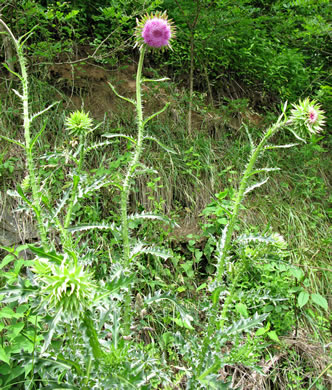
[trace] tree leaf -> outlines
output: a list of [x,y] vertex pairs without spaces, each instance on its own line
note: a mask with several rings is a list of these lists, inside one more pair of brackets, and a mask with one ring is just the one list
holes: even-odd
[[301,309],[304,305],[305,306],[309,299],[309,293],[306,291],[301,291],[299,295],[297,301],[298,301],[298,305]]
[[9,365],[10,364],[9,360],[9,356],[7,355],[5,350],[4,350],[2,346],[0,346],[0,360],[3,361]]
[[23,314],[21,313],[16,313],[8,306],[4,306],[0,311],[0,318],[19,318],[23,316]]
[[10,325],[7,328],[8,332],[8,336],[10,340],[13,340],[21,331],[24,327],[25,326],[24,322],[18,322],[18,323]]
[[271,331],[267,333],[267,334],[271,340],[275,341],[276,342],[280,343],[280,341],[276,332],[277,331]]
[[321,295],[317,293],[313,293],[312,295],[311,293],[311,299],[313,302],[314,303],[321,307],[325,310],[328,311],[328,303],[326,299]]
[[235,307],[237,312],[242,316],[245,318],[248,318],[249,315],[248,314],[247,306],[243,303],[239,302],[241,303],[237,303]]

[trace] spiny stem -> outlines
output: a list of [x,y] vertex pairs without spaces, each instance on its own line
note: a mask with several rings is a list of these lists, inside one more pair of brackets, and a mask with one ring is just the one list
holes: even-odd
[[[145,48],[143,47],[140,52],[140,56],[138,66],[136,78],[136,101],[137,123],[138,134],[137,141],[123,184],[123,188],[121,194],[121,213],[122,231],[124,264],[127,268],[130,263],[130,250],[128,224],[128,201],[131,184],[131,180],[133,177],[142,151],[144,127],[143,116],[142,99],[141,95],[142,73],[143,62],[144,60]],[[130,330],[131,312],[131,307],[130,309],[131,302],[130,287],[126,296],[124,304],[124,330],[125,334],[129,334]]]
[[[215,279],[217,287],[215,291],[216,295],[214,298],[214,303],[212,307],[212,312],[209,321],[207,333],[203,343],[203,354],[207,351],[210,339],[216,326],[216,320],[218,313],[219,298],[221,293],[220,285],[221,285],[225,269],[225,261],[231,244],[231,240],[238,217],[241,204],[248,185],[248,181],[257,160],[268,140],[282,127],[288,124],[287,120],[282,121],[284,114],[282,114],[278,119],[278,121],[267,130],[259,144],[254,150],[243,175],[235,200],[231,218],[229,223],[221,256],[217,266],[217,274]],[[223,327],[227,316],[228,310],[232,297],[240,272],[234,279],[230,294],[225,300],[221,314],[221,320],[219,324],[219,328]]]
[[123,189],[121,193],[121,212],[122,232],[124,256],[124,263],[126,267],[129,266],[130,260],[130,247],[129,243],[128,220],[128,201],[131,184],[131,180],[135,172],[142,150],[144,130],[143,116],[142,99],[141,95],[142,73],[143,62],[144,60],[145,48],[143,47],[140,52],[140,56],[138,66],[136,80],[136,104],[137,120],[138,136],[136,146],[130,162],[128,168],[123,184]]
[[80,151],[78,164],[76,172],[76,175],[74,175],[72,193],[71,191],[71,196],[66,217],[63,228],[64,228],[63,231],[66,232],[65,235],[64,239],[65,241],[65,245],[71,246],[72,242],[70,235],[66,231],[70,224],[73,210],[74,202],[77,195],[77,191],[81,173],[83,165],[85,150],[85,142],[86,138],[85,134],[81,134],[80,137]]
[[277,122],[267,130],[258,146],[254,150],[242,178],[235,200],[231,218],[228,227],[226,234],[225,241],[222,254],[218,264],[218,269],[216,278],[217,284],[221,283],[224,272],[225,266],[225,261],[230,245],[235,226],[238,219],[239,211],[248,184],[248,180],[251,175],[252,171],[259,156],[267,142],[269,138],[273,135],[284,125],[285,125],[285,121],[281,122],[282,115]]
[[24,136],[25,138],[25,148],[27,159],[27,163],[32,191],[33,203],[36,215],[38,229],[43,247],[46,251],[48,247],[47,242],[47,233],[44,224],[43,225],[42,211],[40,203],[41,200],[37,184],[37,179],[35,173],[34,161],[32,152],[30,128],[31,124],[31,119],[29,115],[29,99],[28,78],[24,54],[22,45],[15,38],[6,24],[2,20],[1,22],[9,33],[13,41],[18,57],[21,70],[21,75],[20,79],[22,86],[22,95],[21,97],[23,105]]

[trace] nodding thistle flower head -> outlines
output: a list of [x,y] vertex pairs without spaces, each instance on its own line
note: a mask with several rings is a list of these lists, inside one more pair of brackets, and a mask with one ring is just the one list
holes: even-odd
[[139,22],[137,19],[137,25],[135,33],[136,37],[136,45],[141,47],[145,45],[145,46],[156,49],[163,49],[169,47],[171,48],[171,42],[175,35],[175,28],[172,21],[167,18],[166,12],[157,12],[153,14],[146,14]]
[[71,134],[76,135],[80,135],[84,134],[88,132],[92,129],[92,120],[89,116],[89,114],[82,111],[76,111],[72,113],[71,112],[70,116],[65,119],[65,124],[66,128],[70,133]]
[[291,114],[290,118],[295,126],[296,132],[300,137],[305,139],[308,134],[310,135],[315,134],[322,130],[322,128],[325,124],[325,119],[324,112],[321,108],[319,104],[314,100],[310,100],[307,98],[297,104],[293,104],[293,109],[291,110]]

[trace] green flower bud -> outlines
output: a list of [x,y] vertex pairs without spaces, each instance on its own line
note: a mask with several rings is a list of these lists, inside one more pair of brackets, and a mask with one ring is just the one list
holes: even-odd
[[69,115],[70,116],[65,119],[65,125],[66,129],[71,133],[69,134],[78,135],[82,135],[92,130],[92,124],[93,126],[92,120],[89,116],[89,114],[82,111],[76,111]]

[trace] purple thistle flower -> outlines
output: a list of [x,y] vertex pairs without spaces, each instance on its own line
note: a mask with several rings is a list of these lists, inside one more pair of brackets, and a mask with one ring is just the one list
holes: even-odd
[[137,42],[136,45],[139,45],[141,47],[144,45],[154,49],[163,49],[167,47],[171,47],[170,42],[175,36],[175,29],[171,21],[167,17],[166,13],[157,12],[151,15],[147,14],[143,17],[141,21],[137,21],[137,25],[135,34]]
[[291,114],[290,119],[295,127],[295,132],[300,140],[304,141],[307,135],[315,134],[322,130],[325,125],[325,119],[324,112],[319,104],[314,100],[310,100],[309,98],[305,98],[302,102],[300,99],[299,104],[293,104],[293,109],[291,110]]
[[145,43],[149,46],[157,48],[168,45],[171,37],[171,28],[167,21],[163,19],[158,18],[154,18],[147,21],[144,26],[142,33],[143,38]]
[[308,115],[308,119],[310,124],[314,124],[318,118],[318,112],[314,109],[316,108],[310,107],[309,110]]

